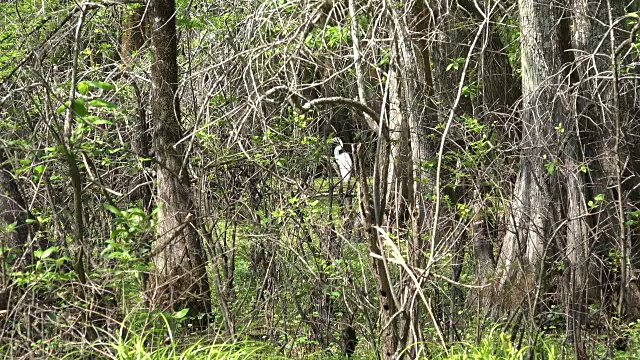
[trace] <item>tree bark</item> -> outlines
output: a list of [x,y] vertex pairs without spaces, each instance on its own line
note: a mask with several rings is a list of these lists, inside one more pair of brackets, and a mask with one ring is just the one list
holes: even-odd
[[161,305],[175,309],[189,308],[192,315],[210,312],[210,290],[205,265],[205,257],[202,244],[195,231],[192,222],[194,209],[190,191],[186,154],[183,146],[177,144],[182,137],[181,130],[179,103],[177,95],[178,72],[177,57],[177,42],[174,0],[152,0],[149,4],[149,12],[152,23],[152,34],[151,38],[153,61],[151,69],[152,87],[151,105],[154,127],[153,141],[157,160],[159,164],[157,171],[157,196],[161,206],[157,216],[157,239],[152,253],[155,266],[154,281],[150,282],[154,292],[154,300]]
[[[405,311],[398,312],[399,305],[396,296],[386,257],[378,229],[381,225],[381,218],[378,214],[386,204],[379,202],[381,193],[386,184],[382,184],[381,180],[386,183],[386,179],[375,178],[371,192],[367,183],[367,177],[363,167],[363,154],[358,146],[354,152],[356,163],[355,169],[358,186],[358,196],[360,200],[360,209],[363,216],[363,224],[366,229],[366,236],[370,252],[373,256],[371,260],[377,287],[380,311],[380,325],[382,329],[381,343],[382,359],[397,359],[398,354],[404,350],[402,345],[406,333],[401,325],[406,315]],[[376,172],[384,169],[388,153],[379,149],[377,157]],[[383,144],[382,140],[378,138],[378,145]]]
[[[593,104],[589,104],[596,94],[597,85],[591,68],[593,60],[585,54],[595,53],[597,45],[606,30],[598,31],[597,8],[605,5],[583,0],[573,0],[571,9],[573,16],[573,43],[566,46],[576,48],[578,52],[565,51],[565,63],[573,62],[575,70],[567,75],[576,84],[574,93],[575,99],[569,112],[574,118],[566,124],[568,136],[566,150],[564,156],[564,176],[567,196],[566,205],[567,228],[565,253],[568,266],[565,270],[566,282],[565,297],[567,301],[567,317],[568,335],[574,339],[576,344],[581,346],[581,328],[585,321],[587,294],[589,287],[594,284],[589,284],[590,256],[592,249],[591,229],[586,202],[594,197],[590,189],[596,184],[588,184],[589,178],[580,168],[591,161],[589,154],[594,139],[589,139],[593,135],[591,122],[599,122],[599,112]],[[594,168],[590,175],[592,182],[602,172]],[[569,32],[568,20],[564,31]]]
[[124,11],[129,11],[125,14],[124,25],[122,36],[121,55],[123,60],[126,65],[129,65],[135,52],[141,49],[145,42],[145,25],[148,23],[144,16],[146,7],[140,4],[135,4],[133,9]]
[[[504,238],[498,262],[499,288],[504,292],[510,292],[517,287],[523,288],[525,292],[533,291],[548,245],[549,227],[551,218],[549,178],[556,170],[558,160],[553,147],[554,127],[563,122],[562,93],[556,81],[561,65],[558,29],[559,11],[553,1],[519,0],[519,13],[521,32],[522,91],[523,95],[521,118],[522,128],[520,170],[516,180],[512,202],[508,215],[507,233]],[[522,272],[516,272],[517,264],[522,267]],[[517,301],[509,305],[518,305]],[[517,274],[523,275],[517,279]],[[506,284],[517,285],[513,287]]]

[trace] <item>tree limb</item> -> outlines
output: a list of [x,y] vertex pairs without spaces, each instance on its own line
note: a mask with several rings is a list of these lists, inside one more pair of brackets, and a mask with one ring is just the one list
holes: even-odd
[[[359,101],[343,97],[328,97],[316,99],[309,101],[303,105],[303,109],[308,110],[312,107],[320,105],[329,104],[339,104],[351,106],[364,113],[373,119],[375,119],[379,117],[377,113],[371,108],[366,104]],[[378,127],[377,123],[373,122],[368,122],[370,127],[372,131],[377,131]]]

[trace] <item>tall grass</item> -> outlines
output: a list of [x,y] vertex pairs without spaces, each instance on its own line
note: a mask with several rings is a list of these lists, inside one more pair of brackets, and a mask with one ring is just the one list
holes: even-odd
[[445,352],[443,348],[430,356],[425,358],[436,360],[465,360],[469,359],[478,360],[521,360],[525,359],[544,360],[552,360],[561,359],[558,346],[552,338],[538,337],[535,347],[524,346],[520,347],[513,343],[510,335],[500,330],[500,326],[496,326],[476,344],[465,342],[460,342],[453,345]]
[[220,343],[201,334],[186,334],[185,328],[179,329],[179,321],[163,313],[144,314],[140,311],[133,311],[122,323],[119,329],[112,333],[104,331],[101,337],[106,340],[93,343],[89,346],[85,343],[61,357],[62,360],[75,359],[154,360],[205,360],[284,359],[276,354],[274,348],[266,344],[249,341],[240,341],[232,343]]

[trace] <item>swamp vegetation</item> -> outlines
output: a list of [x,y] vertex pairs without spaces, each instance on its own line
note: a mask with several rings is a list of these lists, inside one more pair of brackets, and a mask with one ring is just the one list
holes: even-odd
[[0,357],[8,359],[341,359],[623,359],[640,357],[640,146],[640,2],[636,0],[94,0],[1,0],[0,6]]

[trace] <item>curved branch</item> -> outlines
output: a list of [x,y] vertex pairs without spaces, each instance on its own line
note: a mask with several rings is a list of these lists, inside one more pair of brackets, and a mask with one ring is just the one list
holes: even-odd
[[[347,105],[355,108],[358,110],[363,112],[367,115],[372,119],[378,118],[379,116],[375,111],[366,104],[359,101],[343,97],[326,97],[312,100],[307,102],[303,105],[303,109],[308,110],[312,107],[320,105],[329,104],[338,104]],[[378,124],[372,120],[367,122],[371,130],[376,131],[378,130]]]

